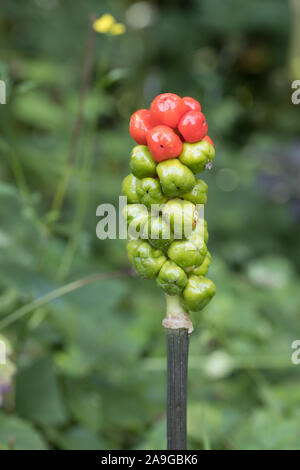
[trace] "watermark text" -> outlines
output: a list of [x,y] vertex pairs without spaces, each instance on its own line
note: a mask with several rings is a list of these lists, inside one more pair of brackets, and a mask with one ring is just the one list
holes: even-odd
[[295,350],[292,354],[291,358],[291,362],[295,365],[299,365],[300,363],[300,340],[294,340],[292,344],[291,343],[291,348]]
[[294,105],[296,105],[300,104],[300,80],[294,80],[292,83],[291,88],[296,90],[292,93],[291,97],[291,100]]
[[2,365],[6,364],[6,345],[4,341],[0,340],[0,365]]
[[0,80],[0,104],[6,104],[6,85],[4,81],[2,80]]

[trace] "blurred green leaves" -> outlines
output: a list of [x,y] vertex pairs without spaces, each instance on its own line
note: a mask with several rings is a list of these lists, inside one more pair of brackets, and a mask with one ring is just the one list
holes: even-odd
[[[193,319],[197,328],[190,343],[188,428],[189,447],[195,449],[299,448],[299,368],[291,363],[291,345],[298,335],[300,294],[299,287],[299,145],[295,141],[300,132],[298,107],[290,105],[289,46],[292,12],[285,0],[232,0],[225,2],[199,0],[152,2],[156,17],[138,30],[127,24],[127,34],[115,39],[97,35],[95,65],[84,109],[83,128],[70,170],[69,184],[60,217],[52,234],[48,227],[56,215],[51,210],[53,198],[67,158],[78,102],[89,14],[110,12],[121,22],[126,22],[130,2],[96,1],[70,2],[33,2],[21,4],[15,0],[1,0],[0,38],[5,47],[0,56],[0,78],[7,83],[7,104],[0,107],[0,319],[61,286],[94,273],[108,273],[128,267],[124,240],[98,241],[95,234],[97,206],[103,202],[117,203],[123,177],[128,173],[129,154],[133,144],[128,132],[129,115],[139,107],[147,107],[154,95],[166,90],[195,97],[201,102],[216,149],[214,169],[203,176],[209,187],[205,214],[210,232],[209,248],[213,257],[210,273],[218,292],[210,306]],[[165,345],[161,326],[165,301],[153,282],[129,278],[101,280],[44,304],[5,330],[13,347],[13,359],[17,369],[15,388],[0,414],[0,449],[57,449],[165,449]],[[293,62],[300,53],[293,50]]]
[[46,443],[44,441],[40,433],[36,431],[32,425],[26,422],[19,418],[12,416],[7,416],[0,412],[0,449],[3,450],[15,449],[16,450],[42,450],[47,449]]
[[16,386],[17,395],[16,396],[16,408],[19,414],[23,417],[29,419],[35,423],[45,427],[49,427],[57,425],[61,425],[66,421],[67,417],[57,383],[53,365],[48,358],[37,361],[29,367],[25,367],[18,375]]

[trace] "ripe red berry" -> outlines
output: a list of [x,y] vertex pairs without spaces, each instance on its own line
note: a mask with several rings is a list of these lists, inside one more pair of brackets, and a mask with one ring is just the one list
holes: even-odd
[[141,109],[132,114],[130,121],[129,130],[132,137],[138,144],[143,145],[147,145],[147,134],[152,127],[151,116],[150,111],[146,109]]
[[183,99],[177,95],[172,93],[165,93],[157,96],[153,101],[150,107],[151,116],[154,123],[161,124],[174,128],[176,128],[181,117],[186,112],[186,108]]
[[178,128],[185,141],[191,143],[197,142],[203,139],[207,135],[208,128],[204,114],[198,111],[190,111],[185,114],[182,118],[179,123]]
[[178,135],[169,127],[163,125],[159,125],[151,129],[147,135],[147,143],[149,147],[151,153],[154,159],[158,162],[162,161],[167,159],[174,158],[180,155],[182,151],[182,142]]
[[191,111],[201,111],[201,106],[199,102],[193,98],[191,97],[185,97],[183,98],[182,98],[185,104],[186,108],[186,112]]
[[205,136],[202,140],[206,141],[210,144],[211,144],[212,147],[214,147],[214,146],[213,142],[209,136]]

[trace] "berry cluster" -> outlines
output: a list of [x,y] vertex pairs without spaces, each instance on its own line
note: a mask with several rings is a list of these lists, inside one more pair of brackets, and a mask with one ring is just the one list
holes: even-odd
[[171,93],[165,93],[157,96],[153,101],[149,110],[145,109],[138,110],[131,116],[130,123],[130,133],[133,139],[139,144],[148,146],[155,161],[160,162],[172,158],[178,157],[182,153],[183,142],[195,143],[204,140],[208,141],[213,146],[212,141],[207,135],[208,128],[204,114],[201,111],[201,106],[198,101],[190,97],[186,97],[182,98],[175,94]]
[[196,205],[207,203],[207,184],[195,176],[210,167],[215,152],[212,141],[207,135],[207,124],[199,102],[189,97],[181,98],[171,92],[156,96],[149,109],[137,110],[130,119],[130,134],[138,145],[133,148],[130,160],[131,173],[123,180],[122,193],[128,198],[124,213],[129,229],[129,240],[127,244],[128,256],[135,269],[143,278],[156,279],[158,286],[162,288],[168,296],[177,296],[182,306],[189,311],[199,311],[208,303],[215,293],[215,284],[206,277],[211,258],[207,248],[208,235],[206,221],[199,216]]

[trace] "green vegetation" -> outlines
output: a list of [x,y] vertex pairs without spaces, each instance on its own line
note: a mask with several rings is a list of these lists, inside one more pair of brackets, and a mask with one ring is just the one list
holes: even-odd
[[[155,95],[165,90],[200,100],[216,150],[212,171],[201,174],[209,188],[205,213],[210,233],[209,248],[212,258],[209,275],[217,287],[217,294],[201,315],[195,315],[196,331],[191,335],[189,371],[188,440],[190,449],[300,449],[299,367],[291,362],[293,340],[299,339],[300,283],[299,225],[300,221],[299,173],[300,169],[300,106],[291,104],[291,81],[300,78],[300,13],[296,1],[260,0],[173,0],[147,2],[137,8],[132,1],[2,0],[0,24],[0,79],[6,81],[6,105],[0,105],[0,332],[11,344],[10,361],[17,367],[13,386],[0,410],[0,449],[158,449],[165,448],[165,340],[161,324],[165,309],[164,296],[154,282],[129,275],[125,240],[98,240],[96,236],[96,206],[105,202],[117,204],[122,181],[128,173],[128,163],[133,143],[128,131],[129,116],[137,109],[148,106]],[[114,36],[95,33],[94,56],[90,82],[86,92],[80,134],[72,136],[78,110],[90,15],[100,16],[109,11],[119,22],[127,24],[127,33]],[[47,298],[42,297],[67,284],[83,279],[78,283]],[[87,56],[93,57],[93,46]]]

